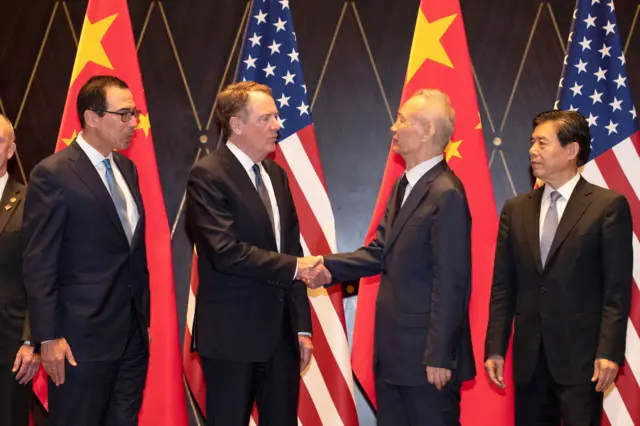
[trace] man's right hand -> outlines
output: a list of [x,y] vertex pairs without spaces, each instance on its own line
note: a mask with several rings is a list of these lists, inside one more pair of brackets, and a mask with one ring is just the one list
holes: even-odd
[[323,263],[324,260],[322,256],[307,256],[309,257],[298,258],[298,269],[296,279],[303,281],[309,288],[314,289],[330,283],[332,279],[330,273]]
[[71,366],[77,366],[77,364],[70,348],[65,338],[60,338],[60,339],[48,341],[41,344],[41,355],[42,365],[57,387],[64,383],[65,379],[65,358]]
[[494,384],[502,389],[506,389],[506,385],[504,381],[504,365],[505,361],[503,357],[498,355],[492,355],[486,360],[485,365],[485,369],[490,379]]

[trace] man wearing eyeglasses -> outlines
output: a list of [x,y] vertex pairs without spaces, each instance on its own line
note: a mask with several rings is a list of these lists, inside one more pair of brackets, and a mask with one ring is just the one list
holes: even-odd
[[118,151],[129,148],[139,117],[131,91],[123,81],[115,77],[94,76],[80,89],[77,99],[77,109],[82,130],[69,147],[43,160],[33,169],[24,207],[23,232],[24,283],[27,291],[33,339],[41,343],[42,363],[49,376],[50,425],[137,425],[148,364],[148,330],[150,318],[149,287],[145,240],[145,218],[136,168],[132,161]]

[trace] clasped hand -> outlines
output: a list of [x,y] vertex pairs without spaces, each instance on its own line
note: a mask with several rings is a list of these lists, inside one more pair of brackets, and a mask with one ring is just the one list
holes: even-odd
[[298,268],[296,278],[297,279],[305,283],[309,288],[314,289],[330,283],[332,279],[331,274],[328,269],[324,266],[323,262],[324,260],[322,256],[309,256],[307,257],[298,258],[297,264]]

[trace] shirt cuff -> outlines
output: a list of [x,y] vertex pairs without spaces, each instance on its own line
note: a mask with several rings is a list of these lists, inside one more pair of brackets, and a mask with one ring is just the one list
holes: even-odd
[[309,332],[298,332],[298,336],[305,336],[312,337],[312,334]]
[[296,266],[294,274],[292,281],[295,281],[296,279],[297,274],[298,270],[298,265],[296,260]]

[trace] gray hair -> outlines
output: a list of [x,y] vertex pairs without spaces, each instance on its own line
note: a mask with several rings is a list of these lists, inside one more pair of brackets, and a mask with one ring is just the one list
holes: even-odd
[[449,96],[443,92],[437,89],[420,89],[414,93],[412,97],[421,97],[427,104],[437,106],[438,108],[438,116],[436,126],[436,140],[440,142],[441,146],[444,148],[450,140],[454,129],[455,121],[455,111],[451,105]]

